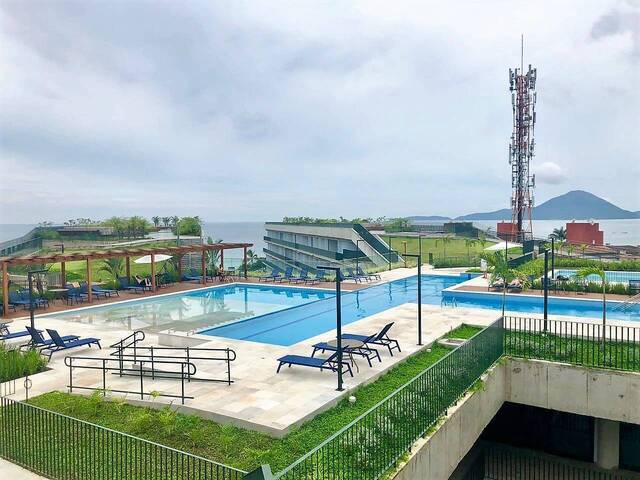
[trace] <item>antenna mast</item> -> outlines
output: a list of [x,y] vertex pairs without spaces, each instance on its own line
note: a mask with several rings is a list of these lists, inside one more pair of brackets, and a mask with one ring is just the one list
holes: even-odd
[[535,177],[530,170],[530,163],[534,156],[535,143],[534,136],[534,128],[536,121],[535,107],[537,96],[536,90],[537,70],[530,65],[526,74],[524,72],[523,49],[523,36],[521,36],[521,67],[514,70],[509,69],[509,89],[512,95],[513,130],[511,136],[509,148],[509,162],[512,172],[512,195],[511,199],[512,221],[512,236],[514,240],[520,242],[532,238],[532,209],[534,204],[533,189],[535,185]]

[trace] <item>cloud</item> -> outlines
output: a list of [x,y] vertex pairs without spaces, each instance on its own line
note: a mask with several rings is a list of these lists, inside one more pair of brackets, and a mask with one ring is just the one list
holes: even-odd
[[633,60],[640,60],[640,14],[637,10],[627,11],[621,11],[616,9],[602,15],[598,19],[593,25],[590,34],[592,39],[598,41],[616,35],[630,34],[631,44],[630,55]]
[[556,185],[564,183],[568,180],[568,176],[564,170],[557,164],[553,162],[545,162],[539,165],[534,168],[537,184],[543,184]]

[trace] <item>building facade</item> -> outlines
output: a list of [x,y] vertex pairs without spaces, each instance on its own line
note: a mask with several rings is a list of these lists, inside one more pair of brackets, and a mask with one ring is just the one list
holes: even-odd
[[398,262],[400,258],[397,253],[391,252],[389,246],[379,237],[371,233],[361,224],[342,223],[328,224],[292,224],[277,222],[266,222],[265,227],[266,233],[264,237],[267,246],[263,249],[267,263],[273,267],[283,268],[292,267],[299,269],[306,269],[315,273],[317,265],[326,265],[339,266],[352,265],[357,261],[363,265],[378,266],[385,266],[392,262]]

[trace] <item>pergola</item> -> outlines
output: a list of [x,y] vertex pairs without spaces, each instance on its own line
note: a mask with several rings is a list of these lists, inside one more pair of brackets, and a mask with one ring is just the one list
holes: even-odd
[[[202,284],[206,283],[206,253],[212,251],[219,251],[221,268],[224,268],[224,251],[231,249],[243,249],[244,267],[243,277],[247,278],[247,249],[254,245],[250,243],[217,243],[211,244],[176,246],[149,247],[107,249],[88,251],[63,253],[33,254],[17,257],[0,257],[0,263],[2,267],[2,289],[5,317],[9,313],[9,267],[16,265],[39,265],[61,263],[61,282],[63,286],[66,282],[66,272],[65,268],[66,262],[75,261],[86,261],[87,283],[91,286],[92,278],[92,270],[91,261],[113,258],[125,258],[126,277],[130,278],[130,258],[147,255],[151,255],[151,272],[152,292],[157,291],[155,255],[162,254],[180,257],[188,253],[201,253],[202,260]],[[89,304],[93,300],[92,289],[88,287],[87,292]],[[178,260],[178,277],[182,278],[181,262]]]

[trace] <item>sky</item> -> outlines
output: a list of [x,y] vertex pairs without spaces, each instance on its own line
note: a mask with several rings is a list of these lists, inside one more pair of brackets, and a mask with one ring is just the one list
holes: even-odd
[[640,210],[640,2],[624,0],[439,2],[410,1],[181,1],[0,1],[0,223],[33,223],[81,217],[100,219],[115,215],[197,215],[208,221],[263,221],[289,216],[347,217],[425,215],[456,215],[508,207],[511,189],[507,150],[512,125],[508,70],[520,64],[520,35],[524,35],[525,64],[538,68],[536,155],[531,167],[537,176],[536,204],[573,189],[585,189],[630,210]]

